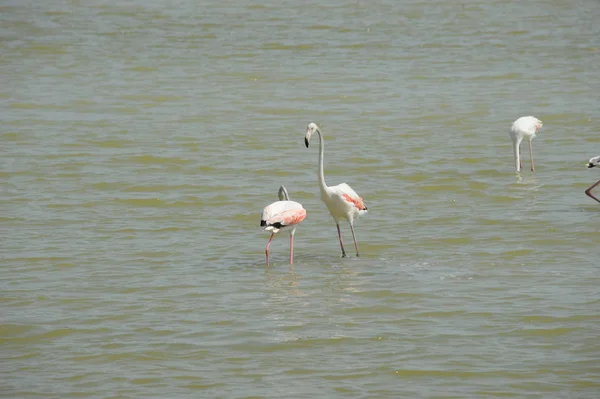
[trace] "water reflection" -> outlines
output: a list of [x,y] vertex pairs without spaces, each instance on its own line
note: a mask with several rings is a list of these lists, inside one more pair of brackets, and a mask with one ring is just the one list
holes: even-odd
[[537,177],[534,175],[527,175],[523,176],[520,172],[516,172],[516,183],[523,186],[528,186],[527,189],[536,191],[537,190],[542,186],[538,181]]
[[[294,288],[298,286],[299,282],[298,274],[295,271],[293,265],[288,265],[287,273],[282,273],[277,270],[277,264],[265,267],[265,273],[269,287],[279,287],[286,286],[290,288]],[[290,291],[291,294],[296,295],[300,295],[302,291],[297,290],[293,291]]]

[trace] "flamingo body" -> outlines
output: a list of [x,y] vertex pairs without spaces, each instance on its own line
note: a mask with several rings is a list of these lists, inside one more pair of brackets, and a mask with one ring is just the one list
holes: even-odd
[[[589,196],[591,198],[595,200],[600,203],[600,200],[594,196],[591,192],[594,188],[600,184],[600,180],[599,180],[587,189],[585,190],[585,194]],[[588,168],[599,167],[600,167],[600,156],[597,156],[590,159],[587,165]]]
[[323,164],[324,140],[318,126],[314,123],[310,123],[307,128],[305,139],[305,144],[308,149],[311,137],[315,132],[319,138],[318,178],[319,185],[320,189],[321,199],[326,205],[336,224],[341,249],[342,253],[342,257],[346,257],[346,253],[344,247],[341,235],[339,224],[342,219],[346,219],[349,222],[356,250],[356,256],[359,256],[358,246],[355,233],[353,228],[355,219],[359,216],[367,212],[367,207],[362,199],[348,184],[344,183],[334,186],[327,186],[324,177]]
[[260,225],[266,231],[270,231],[271,235],[266,247],[266,264],[269,265],[269,248],[274,235],[282,231],[290,231],[290,264],[293,264],[293,239],[297,225],[306,218],[306,211],[300,203],[290,200],[287,191],[284,186],[281,186],[278,195],[280,200],[273,203],[264,208],[261,214],[261,220]]
[[522,159],[520,151],[520,145],[523,140],[527,139],[529,143],[530,158],[531,166],[531,171],[534,171],[534,165],[532,149],[532,140],[536,137],[536,133],[543,127],[542,121],[532,116],[525,116],[519,118],[513,122],[509,134],[513,142],[513,148],[517,173],[522,169]]
[[299,202],[285,200],[283,201],[277,201],[264,208],[261,217],[261,227],[264,227],[264,231],[272,231],[273,233],[277,233],[281,231],[291,230],[306,217],[306,211]]
[[343,183],[338,185],[327,187],[326,195],[321,195],[321,199],[325,203],[336,223],[343,219],[349,220],[347,221],[351,223],[360,215],[367,213],[368,210],[360,196],[346,183]]

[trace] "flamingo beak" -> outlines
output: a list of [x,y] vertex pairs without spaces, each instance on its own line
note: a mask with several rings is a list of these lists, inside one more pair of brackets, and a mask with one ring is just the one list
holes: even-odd
[[[590,162],[590,163],[587,164],[587,167],[590,168],[597,166],[595,165],[594,164]],[[308,148],[308,143],[307,146]]]
[[310,138],[312,133],[311,132],[310,130],[307,130],[305,138],[305,144],[308,149],[309,146]]

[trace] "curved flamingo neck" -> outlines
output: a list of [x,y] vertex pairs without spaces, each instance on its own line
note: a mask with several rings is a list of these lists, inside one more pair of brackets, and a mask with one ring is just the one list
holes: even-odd
[[513,146],[516,168],[517,171],[520,171],[521,167],[520,166],[521,163],[520,148],[519,149],[522,140],[520,140],[517,138],[513,138]]
[[324,140],[319,130],[317,131],[319,138],[319,148],[318,171],[318,179],[320,190],[322,194],[327,194],[327,187],[325,182],[324,173],[323,161],[324,155]]

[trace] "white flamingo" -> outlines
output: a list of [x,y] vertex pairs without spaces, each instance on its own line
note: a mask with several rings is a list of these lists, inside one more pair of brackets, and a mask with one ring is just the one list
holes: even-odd
[[367,212],[367,208],[362,199],[350,186],[344,183],[334,186],[328,187],[325,182],[323,167],[324,140],[319,128],[315,123],[310,123],[307,128],[305,139],[305,144],[308,149],[311,137],[314,133],[318,133],[319,141],[318,177],[321,199],[325,204],[329,210],[336,224],[340,244],[343,258],[346,254],[343,243],[339,223],[341,219],[345,219],[349,222],[356,250],[356,256],[359,257],[359,251],[353,225],[355,220],[358,216]]
[[[599,167],[600,167],[600,156],[597,156],[590,159],[587,165],[588,168]],[[593,189],[600,184],[600,180],[599,180],[587,189],[585,190],[585,194],[592,198],[598,202],[600,203],[600,200],[593,195],[592,196],[591,190]]]
[[531,167],[531,171],[534,171],[534,165],[532,149],[532,141],[536,134],[543,127],[542,121],[532,116],[525,116],[517,119],[513,124],[509,132],[509,134],[513,142],[514,158],[515,156],[516,167],[517,173],[523,168],[520,150],[520,145],[524,138],[527,138],[529,142],[529,147]]
[[305,219],[306,215],[306,211],[300,203],[290,200],[288,193],[285,187],[281,186],[278,192],[278,196],[280,200],[273,203],[264,208],[261,217],[261,226],[266,231],[271,231],[271,235],[265,250],[266,258],[266,265],[269,266],[269,248],[274,235],[280,231],[290,230],[290,251],[289,262],[293,265],[293,243],[294,235],[297,225]]

